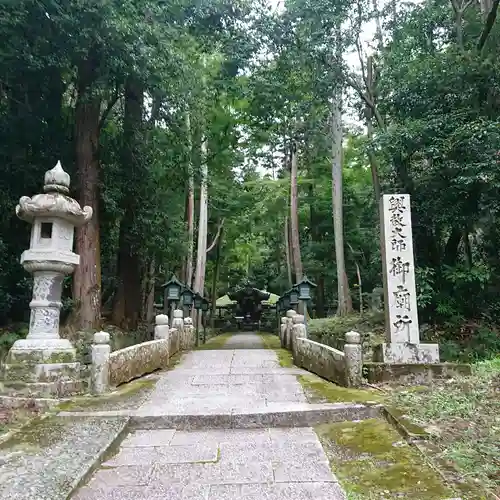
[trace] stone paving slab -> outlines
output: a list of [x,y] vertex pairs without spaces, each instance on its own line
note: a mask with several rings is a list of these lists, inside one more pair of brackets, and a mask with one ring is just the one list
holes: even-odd
[[[138,409],[128,412],[130,433],[118,451],[73,498],[80,500],[94,499],[109,500],[240,500],[345,500],[345,495],[331,471],[327,457],[312,427],[319,423],[349,419],[365,419],[379,413],[378,407],[352,404],[309,404],[296,375],[305,373],[302,369],[280,367],[275,351],[261,349],[262,339],[255,334],[239,334],[229,339],[225,350],[202,350],[186,353],[174,370],[162,373],[154,389]],[[103,411],[100,417],[111,416]],[[60,416],[71,416],[69,411]]]
[[[132,433],[124,442],[128,445],[120,449],[115,457],[104,464],[106,469],[98,471],[87,485],[73,498],[80,500],[94,499],[181,500],[187,499],[200,500],[237,500],[241,498],[260,500],[275,499],[314,500],[340,500],[346,498],[329,467],[328,460],[312,427],[303,429],[209,430],[192,432],[168,430],[162,436],[171,436],[169,444],[162,446],[146,446],[153,442],[158,431]],[[211,454],[212,462],[200,461],[208,450]]]
[[198,445],[182,446],[128,447],[124,448],[116,457],[104,463],[105,467],[133,466],[155,464],[168,464],[195,463],[216,462],[218,457],[218,448],[215,446],[210,446],[202,444],[196,444]]
[[4,443],[0,452],[4,457],[0,470],[0,498],[15,500],[66,500],[68,496],[94,465],[102,453],[107,450],[126,428],[128,419],[77,418],[69,419],[48,418],[35,424],[23,432],[22,436],[14,438],[12,444]]

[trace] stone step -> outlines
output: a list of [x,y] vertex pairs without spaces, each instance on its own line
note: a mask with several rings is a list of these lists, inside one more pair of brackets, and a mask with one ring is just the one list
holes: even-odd
[[50,398],[55,396],[59,398],[77,394],[85,391],[85,383],[81,380],[67,380],[47,382],[40,382],[32,383],[16,380],[9,380],[0,382],[0,393],[7,396],[14,397]]
[[31,383],[38,382],[50,382],[76,380],[80,379],[80,363],[76,362],[72,363],[36,364],[32,365],[22,364],[4,364],[2,368],[2,376],[5,381],[15,381]]
[[296,409],[292,407],[268,411],[236,410],[224,413],[190,413],[182,414],[169,412],[134,411],[127,410],[84,412],[71,412],[65,411],[58,413],[59,417],[99,417],[103,418],[130,417],[129,424],[131,428],[144,430],[153,429],[197,430],[208,429],[251,429],[281,427],[308,427],[324,423],[346,421],[354,421],[380,417],[382,405],[369,405],[340,403],[330,404],[304,405],[295,405]]

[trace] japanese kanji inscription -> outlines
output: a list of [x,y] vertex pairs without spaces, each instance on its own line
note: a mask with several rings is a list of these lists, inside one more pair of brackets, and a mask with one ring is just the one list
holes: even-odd
[[383,195],[381,205],[381,226],[385,305],[388,342],[419,344],[419,330],[416,300],[415,275],[412,236],[410,201],[409,195],[399,194]]

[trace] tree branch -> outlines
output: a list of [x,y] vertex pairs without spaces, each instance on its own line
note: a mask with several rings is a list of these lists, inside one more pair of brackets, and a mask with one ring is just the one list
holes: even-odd
[[98,127],[100,131],[104,125],[105,122],[112,110],[119,98],[120,94],[119,89],[119,85],[117,85],[113,94],[100,118]]
[[213,241],[209,247],[207,248],[206,253],[209,253],[215,246],[216,245],[221,233],[222,228],[226,219],[222,218],[218,225],[218,227],[216,235]]
[[477,47],[478,52],[482,51],[490,34],[494,24],[496,20],[498,10],[500,2],[500,0],[494,0],[492,7],[486,19],[486,21],[478,42]]
[[372,99],[368,96],[366,92],[363,92],[361,86],[357,83],[353,77],[346,75],[346,80],[347,84],[353,88],[372,111],[378,124],[381,129],[385,129],[385,123],[381,115]]

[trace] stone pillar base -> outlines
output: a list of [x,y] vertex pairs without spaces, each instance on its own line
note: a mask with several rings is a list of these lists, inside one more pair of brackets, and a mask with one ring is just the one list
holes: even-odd
[[383,343],[375,347],[374,352],[374,361],[392,364],[426,364],[439,363],[439,344],[420,344],[398,343]]
[[80,376],[80,363],[76,361],[76,352],[69,341],[65,339],[55,339],[51,340],[23,339],[15,342],[8,355],[2,368],[1,377],[1,388],[3,392],[13,395],[29,395],[35,397],[63,397],[83,391],[83,383]]

